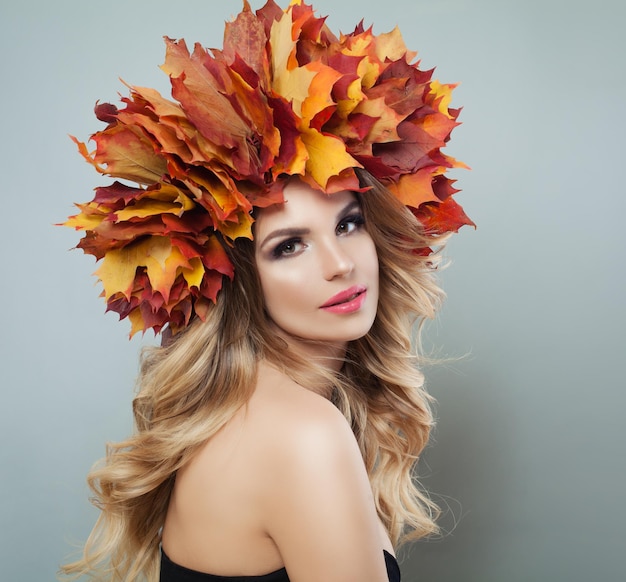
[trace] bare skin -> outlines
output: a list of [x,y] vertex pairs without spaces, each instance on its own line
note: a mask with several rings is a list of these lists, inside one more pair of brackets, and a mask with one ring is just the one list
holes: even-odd
[[173,561],[189,568],[218,575],[262,575],[286,566],[292,582],[387,582],[382,550],[393,551],[389,538],[377,516],[366,471],[357,445],[349,426],[339,411],[325,398],[299,386],[280,372],[262,362],[255,391],[249,402],[201,451],[178,475],[163,532],[163,549]]

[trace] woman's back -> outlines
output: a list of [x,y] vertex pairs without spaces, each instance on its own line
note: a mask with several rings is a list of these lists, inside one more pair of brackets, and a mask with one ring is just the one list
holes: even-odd
[[254,576],[276,571],[286,566],[293,578],[298,580],[351,579],[379,581],[387,579],[382,549],[392,552],[391,542],[377,516],[366,470],[355,439],[344,417],[326,398],[299,386],[282,373],[262,362],[259,368],[257,386],[250,400],[221,431],[211,438],[195,457],[178,473],[163,531],[163,550],[173,562],[193,570],[224,576]]

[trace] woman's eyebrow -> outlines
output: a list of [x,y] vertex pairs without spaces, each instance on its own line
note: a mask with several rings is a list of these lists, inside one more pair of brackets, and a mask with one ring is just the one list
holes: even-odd
[[261,249],[268,244],[271,240],[278,238],[289,237],[297,237],[306,235],[311,233],[309,228],[299,228],[295,227],[293,228],[281,228],[270,232],[264,239],[261,243],[259,247]]
[[360,210],[361,209],[361,205],[359,201],[357,200],[353,200],[346,205],[337,215],[337,220],[341,219],[342,218],[347,214],[351,212],[356,209]]

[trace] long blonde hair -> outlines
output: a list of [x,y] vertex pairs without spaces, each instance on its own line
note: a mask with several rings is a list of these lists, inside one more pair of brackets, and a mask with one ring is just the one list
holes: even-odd
[[[372,189],[359,196],[368,229],[377,248],[380,267],[380,295],[378,313],[369,334],[349,344],[345,363],[337,375],[316,367],[287,349],[266,313],[254,259],[254,242],[239,240],[230,253],[237,274],[223,288],[204,322],[197,319],[163,346],[145,349],[133,408],[136,432],[124,442],[108,445],[105,459],[87,477],[100,515],[79,560],[61,567],[64,575],[89,574],[99,580],[158,581],[161,532],[176,472],[247,402],[255,384],[257,362],[263,358],[281,368],[297,382],[306,380],[306,388],[330,388],[333,400],[352,426],[368,471],[378,513],[394,544],[435,532],[436,507],[414,482],[415,465],[427,442],[433,422],[430,402],[418,364],[419,330],[424,319],[434,317],[443,295],[434,278],[440,254],[425,254],[424,249],[443,242],[425,233],[412,213],[369,175],[360,171],[361,182]],[[312,377],[319,386],[310,386]]]

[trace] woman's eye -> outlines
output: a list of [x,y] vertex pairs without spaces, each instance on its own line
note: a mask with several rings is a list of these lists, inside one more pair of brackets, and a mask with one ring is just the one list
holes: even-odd
[[274,258],[280,258],[286,256],[292,255],[299,251],[301,246],[301,241],[293,239],[282,242],[273,249],[272,254]]
[[339,222],[336,228],[336,232],[340,235],[349,234],[355,230],[361,227],[365,222],[364,218],[361,214],[347,217]]

